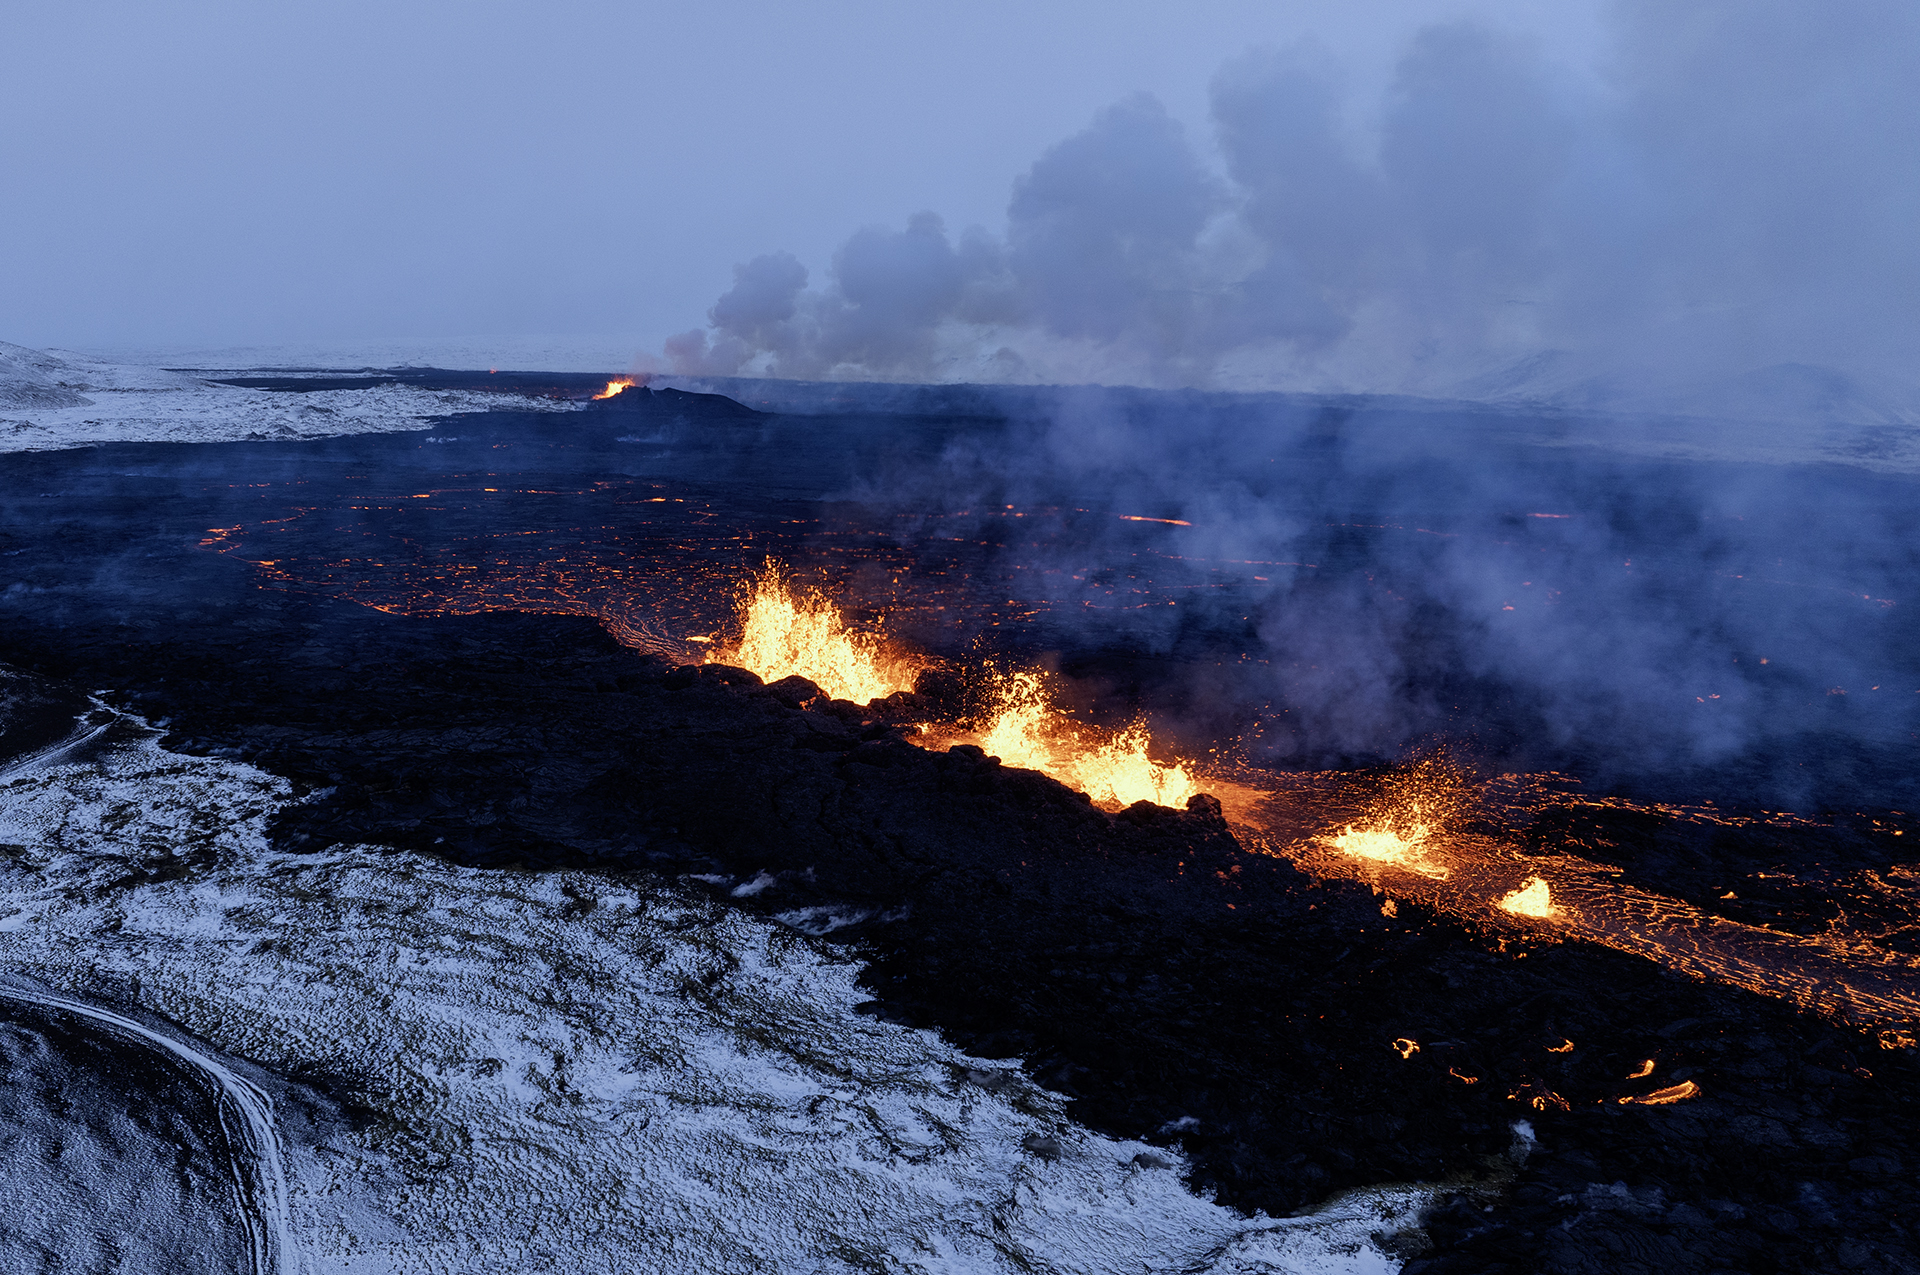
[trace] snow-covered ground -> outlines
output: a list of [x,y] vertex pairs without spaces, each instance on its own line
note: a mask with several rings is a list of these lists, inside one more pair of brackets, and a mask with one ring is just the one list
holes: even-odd
[[241,345],[125,344],[82,351],[88,357],[109,362],[202,370],[292,368],[314,369],[423,367],[610,374],[631,370],[638,351],[651,342],[638,334],[604,333],[600,334],[480,334],[432,338],[397,338],[267,343]]
[[[25,987],[102,1002],[163,1031],[273,1097],[286,1182],[287,1272],[751,1272],[1390,1272],[1430,1191],[1402,1186],[1352,1194],[1305,1218],[1245,1218],[1184,1188],[1177,1154],[1089,1132],[1011,1065],[967,1057],[934,1035],[858,1015],[857,965],[819,942],[652,876],[474,870],[373,846],[303,856],[272,853],[264,827],[291,798],[284,781],[242,765],[165,753],[152,729],[124,716],[67,751],[45,754],[0,776],[0,1016]],[[43,1182],[11,1182],[0,1196],[46,1189]]]
[[[46,450],[117,441],[199,442],[307,438],[424,428],[433,416],[497,409],[569,411],[578,403],[499,392],[433,390],[390,384],[296,394],[225,386],[168,368],[193,368],[207,376],[231,377],[271,369],[356,369],[412,366],[596,372],[625,367],[633,360],[626,339],[617,337],[459,338],[428,342],[380,341],[215,348],[155,347],[86,355],[0,344],[0,451]],[[1902,384],[1862,381],[1828,369],[1787,365],[1718,381],[1647,388],[1602,379],[1568,357],[1549,352],[1459,383],[1428,404],[1435,413],[1459,413],[1463,403],[1507,412],[1506,438],[1527,444],[1688,461],[1727,461],[1783,465],[1840,464],[1886,473],[1920,473],[1920,391]],[[730,380],[663,375],[655,384],[705,392],[741,392]],[[783,382],[768,382],[766,391],[748,396],[757,405],[806,411],[813,395],[783,405]],[[994,380],[993,368],[948,368],[952,379]]]
[[0,452],[56,449],[123,441],[214,442],[254,439],[293,439],[425,428],[431,418],[456,413],[499,409],[568,411],[578,404],[525,395],[472,391],[435,391],[389,383],[295,394],[229,386],[155,367],[99,362],[64,352],[36,350],[0,343]]

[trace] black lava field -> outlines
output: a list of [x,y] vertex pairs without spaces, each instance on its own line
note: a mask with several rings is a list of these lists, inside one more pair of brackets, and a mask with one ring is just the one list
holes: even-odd
[[[1467,775],[1568,774],[1616,804],[1544,805],[1510,835],[1524,854],[1579,853],[1636,887],[1741,924],[1809,937],[1861,921],[1860,882],[1882,883],[1870,937],[1890,954],[1920,952],[1912,873],[1920,668],[1914,479],[1837,467],[1789,473],[1728,462],[1641,459],[1511,440],[1504,420],[1344,402],[1107,395],[1116,451],[1050,449],[1043,396],[849,387],[782,415],[719,397],[637,388],[577,412],[461,415],[424,432],[300,442],[119,446],[0,457],[0,664],[11,670],[10,735],[24,750],[64,734],[90,692],[169,729],[168,749],[246,760],[313,794],[275,828],[283,849],[382,844],[478,864],[704,875],[732,907],[835,919],[822,938],[863,955],[872,1015],[935,1029],[979,1056],[1018,1060],[1095,1128],[1183,1149],[1196,1185],[1236,1208],[1287,1214],[1369,1182],[1453,1182],[1408,1272],[1920,1271],[1920,1050],[1914,1023],[1857,1023],[1601,946],[1383,898],[1361,881],[1312,877],[1203,796],[1184,809],[1102,810],[1056,781],[963,747],[940,753],[909,742],[912,722],[967,711],[970,671],[995,660],[1044,664],[1082,717],[1116,726],[1144,714],[1162,744],[1255,789],[1263,777],[1338,770],[1349,791],[1386,790],[1410,759],[1442,752]],[[725,632],[739,585],[770,557],[941,666],[913,694],[863,707],[698,659],[697,640]],[[1466,542],[1566,563],[1587,552],[1660,577],[1624,603],[1592,602],[1594,642],[1561,675],[1505,661],[1506,639],[1422,583]],[[1714,734],[1708,688],[1636,720],[1566,729],[1569,684],[1595,704],[1611,692],[1593,652],[1651,642],[1656,621],[1708,643],[1770,637],[1736,672],[1743,724]],[[1190,549],[1210,507],[1290,519],[1286,560]],[[1373,692],[1313,680],[1337,656],[1343,623],[1394,654]],[[1793,810],[1797,820],[1703,826],[1664,811],[1707,801],[1726,812]],[[585,398],[589,378],[526,376],[513,388]],[[1819,661],[1832,649],[1881,680],[1839,687]],[[412,371],[415,384],[496,387],[508,378]],[[1870,514],[1871,542],[1832,534],[1833,510]],[[1162,429],[1146,464],[1121,455],[1128,429]],[[1738,492],[1709,520],[1689,493]],[[292,394],[330,381],[250,381]],[[1685,1101],[1634,1101],[1690,1081]],[[1605,534],[1568,548],[1578,521]]]

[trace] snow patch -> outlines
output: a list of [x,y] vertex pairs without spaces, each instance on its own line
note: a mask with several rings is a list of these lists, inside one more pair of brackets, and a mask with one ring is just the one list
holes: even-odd
[[157,368],[101,363],[83,358],[0,343],[0,453],[70,448],[114,442],[214,442],[308,438],[425,429],[432,419],[470,411],[577,411],[579,403],[498,391],[434,390],[390,383],[303,393],[278,392],[224,385]]
[[0,840],[24,847],[0,863],[0,970],[76,996],[109,988],[222,1052],[284,1075],[323,1077],[327,1095],[364,1115],[351,1130],[284,1130],[289,1246],[311,1270],[417,1272],[555,1269],[714,1272],[1286,1272],[1369,1275],[1397,1270],[1389,1237],[1412,1228],[1432,1192],[1413,1186],[1350,1193],[1305,1218],[1245,1218],[1184,1188],[1177,1153],[1096,1134],[1066,1118],[1064,1099],[922,1032],[859,1014],[858,965],[839,952],[651,875],[473,870],[377,847],[340,847],[312,856],[271,852],[266,822],[293,798],[285,781],[237,763],[167,754],[150,728],[124,717],[88,760],[47,759],[0,780]]

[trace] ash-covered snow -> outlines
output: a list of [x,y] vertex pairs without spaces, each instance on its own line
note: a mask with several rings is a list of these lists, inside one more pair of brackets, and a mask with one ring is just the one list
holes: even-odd
[[0,452],[58,449],[112,442],[222,442],[255,439],[296,439],[426,428],[430,419],[460,413],[510,408],[517,411],[570,411],[577,403],[494,391],[434,390],[390,383],[294,394],[225,385],[160,368],[98,362],[66,352],[33,350],[0,342]]
[[[1020,1271],[1389,1272],[1393,1235],[1410,1230],[1431,1192],[1403,1186],[1353,1194],[1301,1219],[1245,1218],[1184,1188],[1177,1154],[1087,1131],[1011,1065],[967,1057],[932,1034],[858,1015],[857,965],[830,947],[652,876],[463,869],[429,857],[361,846],[297,857],[269,850],[266,822],[293,797],[284,781],[243,765],[166,753],[153,730],[125,717],[75,748],[0,775],[0,975],[171,1022],[274,1094],[286,1173],[292,1271]],[[0,1195],[36,1191],[35,1181],[12,1181]]]

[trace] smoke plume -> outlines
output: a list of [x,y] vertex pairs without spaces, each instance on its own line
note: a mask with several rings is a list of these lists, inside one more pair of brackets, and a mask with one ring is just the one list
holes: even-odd
[[1180,603],[1127,612],[1123,644],[1172,661],[1202,633],[1245,632],[1236,665],[1195,672],[1190,704],[1271,704],[1264,756],[1294,763],[1385,755],[1449,730],[1588,773],[1749,775],[1791,801],[1873,778],[1849,748],[1907,749],[1920,715],[1910,598],[1920,395],[1906,388],[1920,326],[1920,9],[1872,0],[1827,4],[1625,1],[1612,9],[1611,50],[1598,68],[1557,66],[1523,35],[1467,21],[1432,27],[1411,38],[1378,100],[1357,103],[1336,58],[1313,43],[1246,53],[1214,76],[1209,135],[1197,139],[1147,95],[1118,101],[1037,159],[1013,186],[1003,229],[952,235],[934,214],[852,235],[820,281],[785,253],[748,261],[701,328],[668,342],[666,361],[681,375],[1377,391],[1599,410],[1526,414],[1375,399],[1074,389],[970,391],[1018,426],[998,449],[953,450],[937,469],[891,476],[878,495],[904,509],[1087,506],[1190,522],[1149,549],[1127,521],[1091,544],[1029,547],[1009,574],[1055,582],[1049,614],[1096,615],[1102,570],[1152,560],[1193,570]]
[[1558,66],[1522,34],[1464,21],[1417,32],[1378,101],[1356,101],[1337,57],[1312,43],[1250,53],[1220,68],[1212,84],[1210,135],[1195,138],[1146,94],[1118,101],[1037,159],[1013,186],[1003,230],[953,233],[931,212],[900,228],[863,227],[843,243],[823,280],[779,251],[744,263],[702,327],[669,340],[663,364],[681,374],[889,380],[1070,381],[1620,399],[1783,364],[1821,365],[1866,378],[1911,367],[1920,320],[1920,104],[1920,10],[1876,0],[1819,6],[1715,0],[1677,5],[1625,0],[1612,11],[1610,48],[1596,67]]

